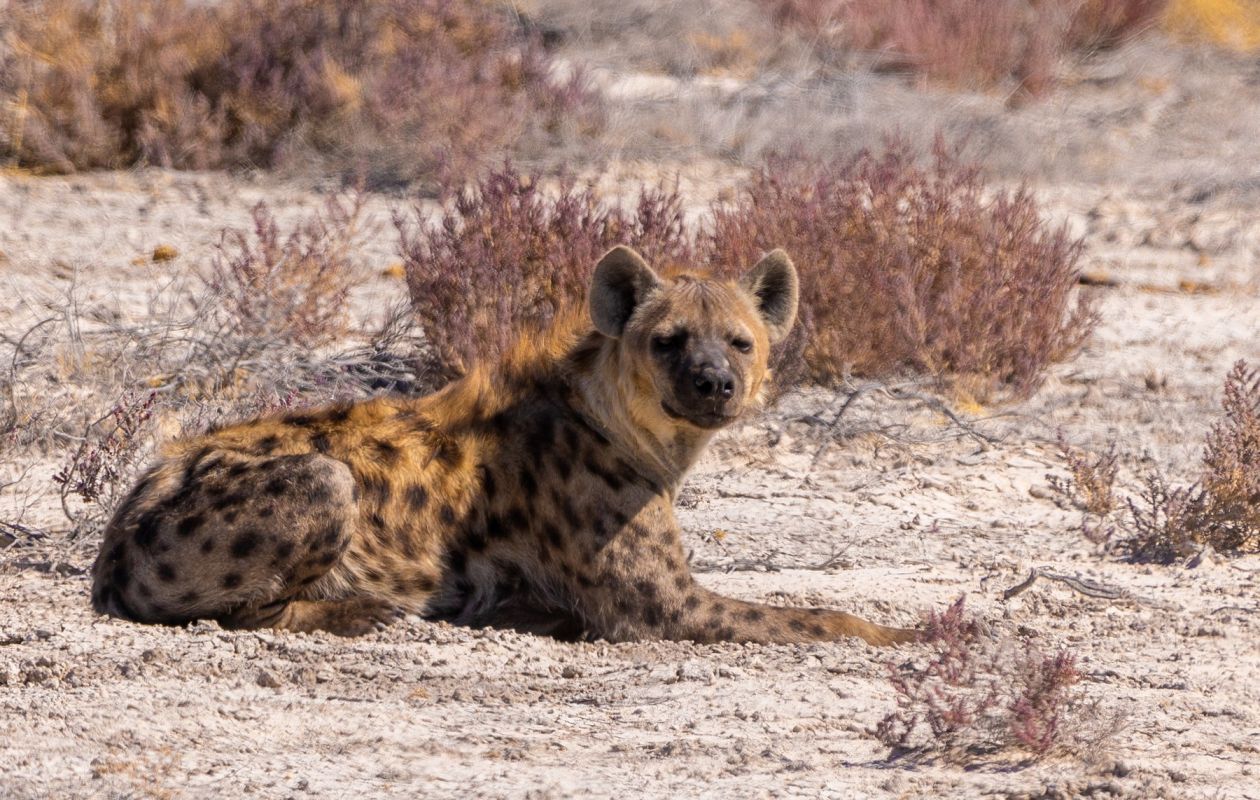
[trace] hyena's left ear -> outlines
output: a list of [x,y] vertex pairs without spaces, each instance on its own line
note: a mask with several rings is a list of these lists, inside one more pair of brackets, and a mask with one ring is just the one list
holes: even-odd
[[775,249],[760,260],[740,281],[740,286],[752,296],[766,325],[771,343],[780,341],[787,336],[795,321],[799,300],[799,283],[796,268],[783,249]]
[[610,338],[619,338],[636,307],[654,290],[661,285],[660,279],[637,252],[627,246],[617,246],[604,255],[595,267],[590,290],[590,314],[597,330]]

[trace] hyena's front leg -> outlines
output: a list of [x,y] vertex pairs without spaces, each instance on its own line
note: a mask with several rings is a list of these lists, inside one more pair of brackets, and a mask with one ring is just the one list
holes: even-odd
[[663,639],[714,642],[722,641],[772,643],[838,640],[854,636],[872,645],[885,646],[918,641],[919,631],[883,626],[846,613],[820,608],[790,608],[747,602],[719,595],[696,584],[685,562],[679,535],[671,515],[654,520],[647,514],[623,526],[593,560],[593,578],[574,587],[583,615],[594,634],[613,640]]

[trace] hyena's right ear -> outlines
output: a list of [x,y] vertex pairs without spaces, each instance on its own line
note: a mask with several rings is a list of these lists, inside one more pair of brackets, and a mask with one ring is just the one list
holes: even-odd
[[627,246],[617,246],[604,255],[595,267],[590,290],[590,313],[596,329],[601,333],[612,338],[619,338],[636,307],[654,290],[661,285],[660,279],[637,252]]

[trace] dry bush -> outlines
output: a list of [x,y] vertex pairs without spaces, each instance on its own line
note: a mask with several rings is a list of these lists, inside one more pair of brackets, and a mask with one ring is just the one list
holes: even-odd
[[1080,748],[1090,715],[1076,686],[1080,679],[1073,656],[1065,650],[1050,656],[1029,642],[986,636],[980,623],[965,613],[963,597],[941,613],[929,612],[925,624],[926,660],[911,660],[899,665],[889,665],[891,685],[897,695],[897,707],[879,723],[875,735],[898,754],[921,758],[941,757],[961,761],[1009,750],[1019,750],[1036,759],[1055,750]]
[[148,163],[179,168],[292,165],[323,159],[327,166],[380,183],[462,174],[533,127],[554,130],[564,115],[591,99],[578,78],[557,83],[541,48],[491,5],[473,0],[280,0],[232,0],[209,4],[185,0],[53,0],[26,2],[11,2],[0,45],[0,156],[35,170],[67,171]]
[[252,208],[254,228],[251,235],[235,230],[224,230],[216,253],[203,277],[207,288],[217,301],[216,310],[221,325],[245,340],[282,340],[305,348],[326,344],[345,333],[348,322],[347,299],[351,289],[363,279],[353,262],[354,247],[360,238],[364,195],[358,193],[345,200],[329,197],[322,213],[305,220],[289,233],[283,235],[273,214],[263,202]]
[[1115,440],[1109,441],[1106,449],[1100,454],[1086,453],[1071,447],[1061,435],[1059,441],[1059,450],[1068,470],[1067,478],[1051,475],[1046,475],[1052,490],[1092,515],[1105,516],[1116,508],[1117,500],[1114,490],[1118,469],[1118,454]]
[[1239,360],[1229,372],[1224,383],[1222,413],[1206,437],[1200,481],[1188,486],[1172,486],[1164,475],[1154,471],[1143,476],[1137,496],[1124,498],[1128,518],[1117,524],[1125,535],[1115,538],[1109,514],[1115,506],[1113,488],[1116,459],[1114,441],[1104,455],[1089,459],[1076,453],[1064,443],[1060,444],[1071,476],[1067,481],[1049,476],[1054,490],[1079,500],[1086,513],[1083,529],[1094,540],[1136,562],[1170,563],[1192,556],[1205,547],[1227,554],[1260,552],[1260,371]]
[[804,0],[763,0],[779,24],[798,29],[835,47],[876,53],[878,68],[914,73],[951,86],[970,88],[1012,86],[1032,95],[1042,94],[1054,85],[1057,64],[1070,54],[1115,45],[1155,24],[1167,0],[893,0],[862,0],[815,2]]
[[661,187],[642,190],[632,209],[605,203],[590,185],[580,187],[568,180],[555,193],[548,193],[539,186],[538,179],[506,166],[457,194],[438,224],[426,223],[423,208],[417,208],[415,220],[396,217],[413,309],[435,360],[434,372],[447,379],[463,374],[477,361],[495,359],[519,335],[520,329],[545,326],[565,307],[582,302],[591,271],[602,253],[618,243],[636,247],[654,264],[688,260],[691,246],[683,221],[680,197],[675,189]]
[[909,146],[894,141],[881,153],[864,152],[842,160],[776,159],[756,173],[735,201],[717,207],[706,247],[714,263],[742,268],[773,247],[785,247],[801,270],[802,309],[795,345],[784,350],[777,363],[781,380],[805,379],[823,385],[839,385],[849,373],[881,377],[908,370],[949,378],[982,395],[999,389],[1024,394],[1035,388],[1046,366],[1075,352],[1095,324],[1091,305],[1075,293],[1080,245],[1063,229],[1044,224],[1037,203],[1029,190],[1006,192],[986,186],[975,167],[961,163],[938,144],[931,167],[919,167]]
[[151,392],[144,396],[127,391],[104,418],[90,428],[87,435],[59,472],[52,478],[61,488],[62,504],[68,518],[74,519],[67,502],[70,495],[78,496],[79,501],[105,507],[112,507],[125,479],[142,451],[141,436],[148,431],[148,424],[153,415],[156,394]]
[[1233,367],[1224,384],[1221,418],[1214,424],[1207,437],[1203,458],[1204,474],[1200,484],[1206,499],[1207,514],[1206,527],[1199,537],[1220,552],[1260,552],[1260,369],[1252,369],[1241,359]]

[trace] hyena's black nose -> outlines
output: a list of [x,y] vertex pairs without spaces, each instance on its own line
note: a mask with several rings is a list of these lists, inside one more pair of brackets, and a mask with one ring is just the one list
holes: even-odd
[[693,375],[693,384],[699,396],[704,399],[716,399],[727,400],[731,399],[734,393],[734,378],[731,371],[710,366],[705,366],[696,370]]

